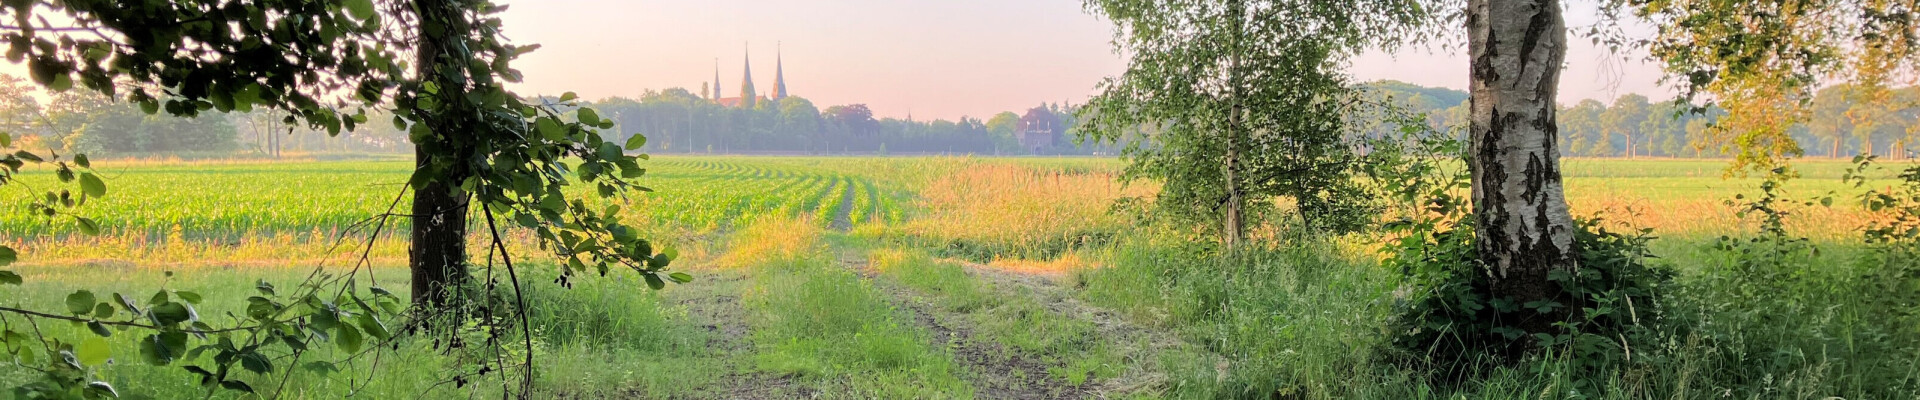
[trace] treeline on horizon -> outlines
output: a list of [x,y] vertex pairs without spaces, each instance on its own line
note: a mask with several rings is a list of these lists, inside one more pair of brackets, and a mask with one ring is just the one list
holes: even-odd
[[[1559,104],[1558,142],[1563,155],[1579,157],[1644,157],[1719,158],[1727,155],[1708,127],[1725,112],[1711,105],[1696,111],[1693,105],[1650,99],[1640,94],[1625,94],[1608,103],[1588,98],[1572,105]],[[1911,157],[1909,145],[1920,141],[1920,87],[1908,86],[1885,91],[1885,98],[1861,100],[1864,92],[1847,83],[1817,90],[1806,124],[1797,124],[1789,131],[1806,155],[1845,158],[1866,154],[1898,158]],[[1409,112],[1425,115],[1430,125],[1437,129],[1465,126],[1469,118],[1468,93],[1453,89],[1421,86],[1397,81],[1379,81],[1364,84],[1371,99],[1396,105]],[[1384,124],[1362,127],[1362,134],[1384,138],[1393,128]]]
[[637,97],[612,97],[588,104],[603,116],[615,120],[621,141],[633,133],[646,134],[648,141],[644,151],[655,153],[916,154],[1051,155],[1113,154],[1119,148],[1112,144],[1077,144],[1070,132],[1077,124],[1077,106],[1052,102],[1023,110],[1001,112],[984,118],[962,117],[957,121],[877,118],[865,104],[835,105],[821,108],[804,97],[791,96],[783,99],[762,99],[750,107],[722,105],[680,88],[648,92]]
[[[803,97],[761,101],[752,108],[721,105],[680,88],[648,92],[636,97],[613,97],[587,103],[618,124],[607,134],[622,142],[636,132],[648,136],[645,152],[664,154],[791,154],[824,155],[946,154],[1013,155],[1115,155],[1125,143],[1081,143],[1075,139],[1078,105],[1054,103],[978,118],[919,120],[875,117],[864,104],[836,105],[821,109]],[[87,92],[56,93],[43,106],[21,78],[0,77],[0,125],[20,138],[15,147],[129,156],[184,154],[207,155],[278,155],[286,153],[411,153],[405,133],[384,122],[392,117],[373,113],[359,129],[330,138],[326,132],[284,124],[280,117],[261,112],[215,114],[191,119],[148,115],[136,106]],[[1724,112],[1712,107],[1694,113],[1691,106],[1627,93],[1608,103],[1590,99],[1559,107],[1559,142],[1565,156],[1717,158],[1725,155],[1710,135],[1709,125]],[[1808,155],[1838,157],[1870,154],[1898,158],[1909,157],[1920,131],[1920,88],[1908,86],[1888,91],[1890,98],[1859,102],[1852,86],[1839,85],[1821,89],[1812,100],[1808,122],[1794,126],[1792,136]],[[1392,81],[1362,83],[1361,97],[1424,117],[1436,130],[1464,126],[1468,117],[1467,92]],[[1387,137],[1395,128],[1386,122],[1357,125],[1356,137]]]

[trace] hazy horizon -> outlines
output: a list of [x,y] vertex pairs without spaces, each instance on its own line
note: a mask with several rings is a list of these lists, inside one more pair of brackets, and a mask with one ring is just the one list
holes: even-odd
[[[789,94],[810,99],[819,106],[862,103],[881,117],[929,119],[986,118],[997,112],[1022,110],[1046,102],[1080,102],[1094,94],[1099,81],[1123,72],[1126,60],[1113,50],[1111,23],[1084,11],[1077,0],[983,0],[959,3],[894,2],[881,0],[832,0],[803,3],[719,0],[709,2],[575,0],[535,2],[512,1],[503,16],[508,35],[518,43],[540,43],[543,48],[515,62],[527,79],[515,89],[526,94],[556,94],[570,90],[590,99],[617,96],[638,96],[648,90],[684,88],[697,94],[718,73],[724,98],[738,95],[744,57],[750,50],[754,83],[761,94],[772,91],[777,50],[782,58]],[[1561,103],[1570,104],[1592,97],[1606,102],[1621,94],[1639,93],[1655,99],[1671,98],[1673,92],[1656,84],[1661,75],[1657,66],[1637,61],[1642,54],[1611,55],[1577,35],[1569,39],[1568,69],[1562,76]],[[1410,50],[1392,54],[1374,51],[1353,60],[1349,69],[1358,82],[1386,79],[1465,90],[1467,80],[1465,55]],[[1596,19],[1593,6],[1583,2],[1570,7],[1569,25],[1574,31]]]

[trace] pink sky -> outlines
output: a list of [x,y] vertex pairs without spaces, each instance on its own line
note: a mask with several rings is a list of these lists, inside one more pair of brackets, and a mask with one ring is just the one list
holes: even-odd
[[[963,115],[984,118],[1000,111],[1026,109],[1042,102],[1081,101],[1092,95],[1101,79],[1121,73],[1126,62],[1111,49],[1112,29],[1108,22],[1084,12],[1078,0],[836,0],[802,1],[741,0],[519,0],[504,14],[508,34],[517,42],[543,44],[543,48],[516,63],[528,75],[519,92],[549,94],[572,90],[588,98],[637,95],[648,89],[683,87],[697,93],[703,83],[713,79],[716,59],[727,96],[738,94],[743,51],[752,50],[755,85],[763,92],[772,88],[776,46],[783,48],[789,93],[813,100],[819,107],[864,102],[880,116],[953,119]],[[1658,68],[1606,54],[1576,36],[1562,80],[1562,102],[1639,92],[1661,100],[1672,95],[1657,85]],[[1431,86],[1466,87],[1465,57],[1405,51],[1396,55],[1372,53],[1355,60],[1350,71],[1360,80],[1395,79]],[[1576,5],[1568,17],[1572,26],[1592,23],[1592,7]]]

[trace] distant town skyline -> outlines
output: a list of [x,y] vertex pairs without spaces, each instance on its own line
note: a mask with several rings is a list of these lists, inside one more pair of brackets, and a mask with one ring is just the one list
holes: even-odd
[[[1124,71],[1126,58],[1113,52],[1111,23],[1085,12],[1078,0],[984,0],[944,3],[879,0],[823,0],[809,3],[754,0],[672,1],[552,0],[507,2],[512,6],[503,16],[508,36],[520,43],[540,43],[543,48],[515,62],[528,79],[514,88],[526,94],[555,94],[570,90],[592,100],[612,96],[636,96],[648,90],[683,88],[698,95],[703,84],[712,84],[716,59],[724,97],[738,96],[744,50],[755,55],[756,81],[771,82],[775,51],[783,53],[789,95],[807,98],[820,107],[861,102],[881,117],[928,119],[987,118],[1000,111],[1019,111],[1043,103],[1080,102],[1097,93],[1097,84]],[[1656,83],[1661,76],[1657,66],[1638,61],[1644,54],[1613,55],[1579,37],[1570,38],[1569,65],[1562,77],[1561,103],[1571,104],[1587,97],[1608,101],[1621,94],[1638,93],[1657,99],[1672,98],[1672,92]],[[1353,60],[1349,69],[1357,81],[1386,79],[1465,90],[1467,62],[1464,55],[1411,50],[1393,54],[1371,52]],[[1571,4],[1568,25],[1577,28],[1593,22],[1597,13],[1590,1]]]

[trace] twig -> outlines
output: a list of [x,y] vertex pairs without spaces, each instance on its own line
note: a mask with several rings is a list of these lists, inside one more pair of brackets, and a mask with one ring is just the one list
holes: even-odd
[[483,202],[483,208],[494,245],[500,250],[501,259],[507,268],[509,278],[515,290],[515,298],[518,308],[518,314],[523,330],[523,341],[525,348],[526,373],[523,378],[523,395],[531,392],[533,375],[534,361],[531,327],[524,295],[509,253],[502,240],[493,215],[490,210],[490,203]]

